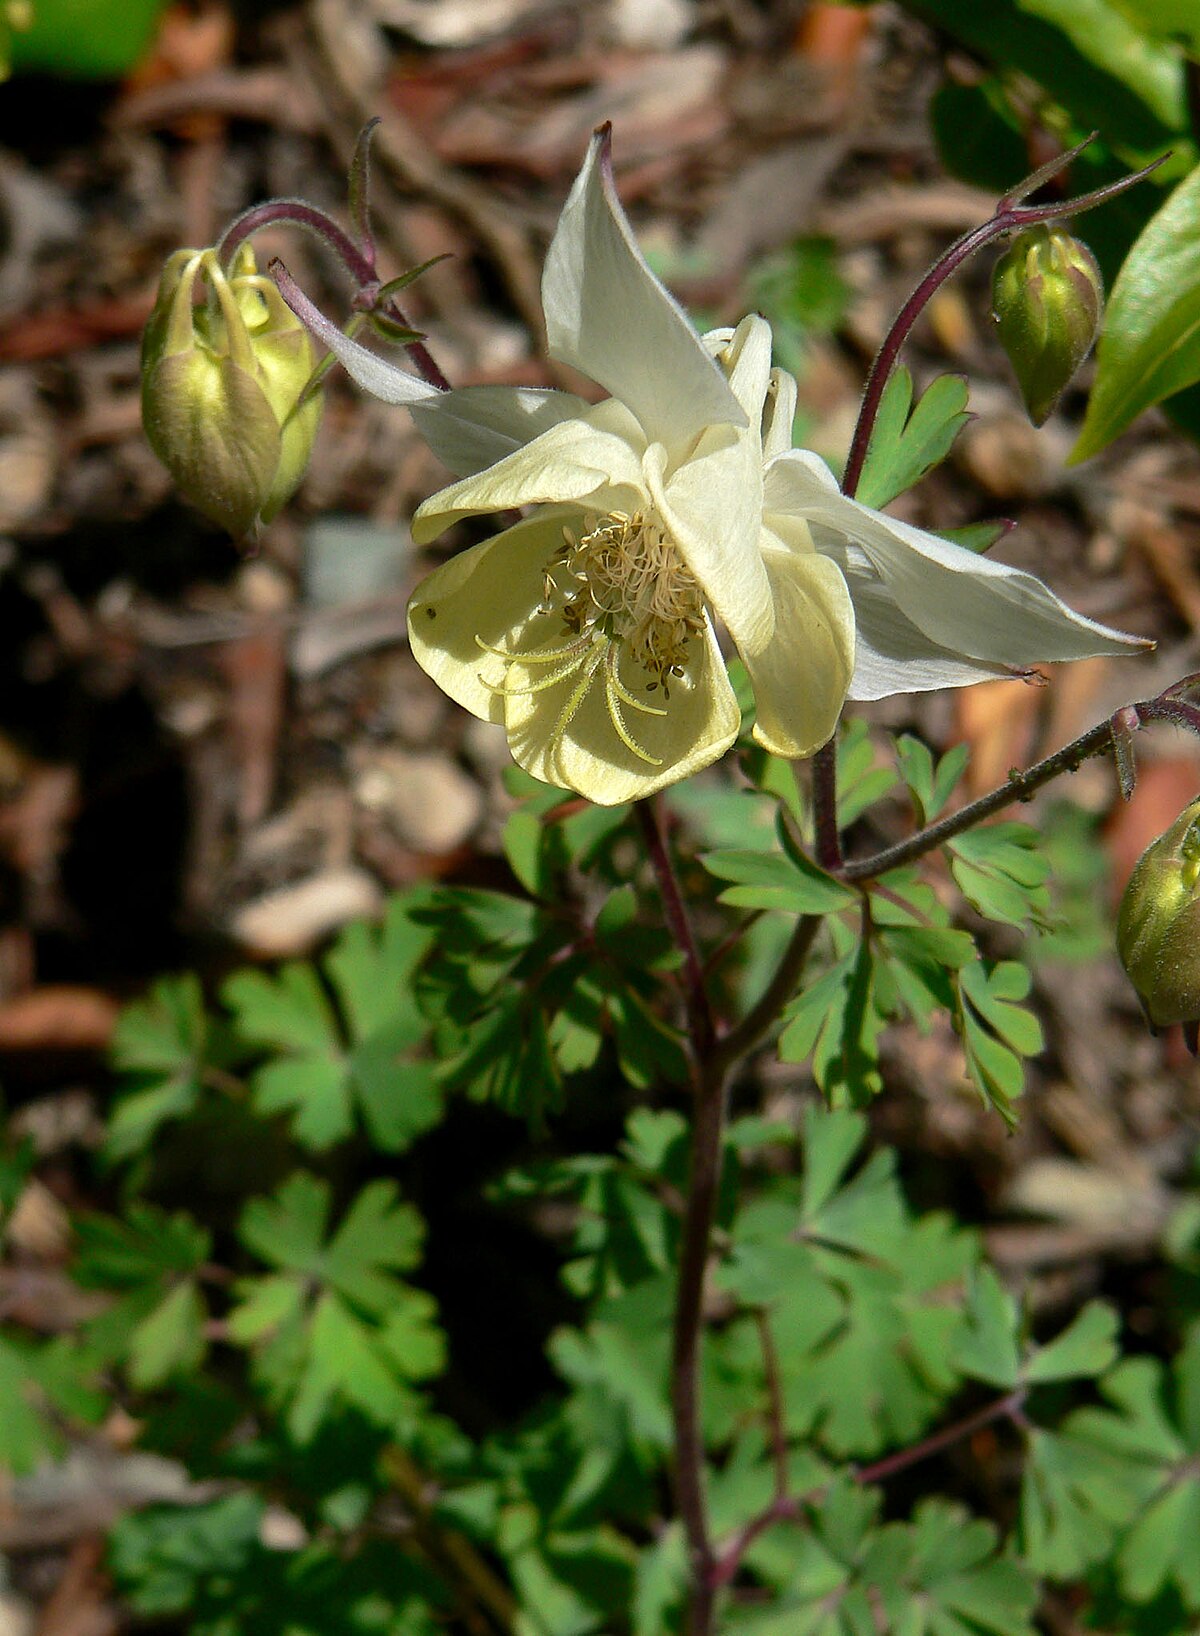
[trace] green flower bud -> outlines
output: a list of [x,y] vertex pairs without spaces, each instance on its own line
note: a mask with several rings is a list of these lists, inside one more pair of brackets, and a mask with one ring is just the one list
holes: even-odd
[[30,0],[0,0],[0,81],[8,78],[12,67],[13,33],[30,28],[33,20]]
[[1013,366],[1030,419],[1039,426],[1046,420],[1092,346],[1100,326],[1104,298],[1102,278],[1090,249],[1061,228],[1040,224],[1019,233],[996,264],[993,275],[993,310],[1001,342]]
[[[215,250],[179,250],[169,259],[142,343],[142,411],[146,436],[186,499],[238,539],[270,520],[299,485],[309,461],[321,413],[319,393],[298,404],[315,364],[310,335],[286,305],[272,281],[258,274],[250,245],[240,246],[228,275],[220,267]],[[201,279],[207,289],[200,305],[193,298]]]
[[1153,1028],[1182,1023],[1193,1042],[1200,1017],[1200,801],[1199,797],[1187,806],[1173,825],[1144,851],[1127,885],[1118,914],[1117,951]]

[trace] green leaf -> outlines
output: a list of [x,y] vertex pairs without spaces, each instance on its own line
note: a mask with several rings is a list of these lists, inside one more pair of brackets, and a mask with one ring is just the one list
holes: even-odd
[[[1146,1602],[1173,1584],[1191,1613],[1200,1612],[1200,1557],[1194,1545],[1200,1534],[1200,1414],[1196,1413],[1200,1397],[1200,1327],[1196,1327],[1174,1363],[1169,1397],[1176,1429],[1170,1466],[1160,1472],[1160,1483],[1150,1503],[1133,1524],[1117,1555],[1117,1575],[1125,1595],[1135,1602]],[[1161,1396],[1149,1413],[1151,1434],[1161,1449]]]
[[44,1413],[36,1369],[36,1354],[33,1349],[0,1336],[0,1467],[17,1476],[34,1470],[49,1453],[57,1453],[62,1445],[62,1438],[49,1415]]
[[211,1255],[212,1235],[180,1211],[171,1216],[151,1205],[131,1204],[124,1220],[97,1215],[83,1215],[76,1220],[77,1254],[73,1274],[82,1287],[113,1292],[117,1297],[84,1326],[86,1341],[99,1357],[123,1364],[134,1387],[145,1389],[161,1386],[169,1377],[196,1369],[206,1353],[207,1309],[194,1276]]
[[1035,1636],[1033,1617],[1040,1593],[1028,1570],[999,1552],[995,1529],[988,1523],[968,1515],[963,1508],[936,1497],[920,1503],[910,1525],[892,1524],[880,1532],[865,1558],[864,1577],[876,1581],[888,1628],[900,1636],[983,1636]]
[[111,1062],[121,1081],[121,1093],[105,1134],[105,1150],[113,1159],[126,1159],[145,1150],[164,1123],[189,1116],[201,1095],[209,1031],[200,981],[191,973],[175,978],[163,978],[153,985],[148,996],[128,1006],[119,1017],[111,1046]]
[[635,1444],[664,1454],[672,1447],[673,1425],[668,1392],[669,1326],[664,1320],[671,1307],[672,1281],[669,1275],[658,1275],[602,1302],[598,1316],[583,1330],[558,1330],[551,1339],[549,1351],[557,1370],[576,1387],[597,1387],[622,1414],[625,1436]]
[[804,1137],[804,1166],[802,1204],[804,1219],[815,1224],[842,1183],[851,1164],[860,1151],[867,1136],[867,1123],[863,1115],[848,1109],[832,1109],[825,1111],[809,1108],[805,1112]]
[[[919,1437],[961,1381],[951,1361],[951,1336],[961,1320],[948,1292],[960,1284],[978,1255],[976,1240],[935,1215],[912,1223],[896,1181],[894,1155],[878,1151],[861,1169],[850,1170],[865,1134],[862,1118],[846,1111],[812,1109],[805,1120],[805,1173],[799,1181],[747,1200],[732,1223],[729,1252],[718,1273],[719,1285],[750,1307],[766,1309],[775,1344],[788,1433],[810,1452],[816,1448],[840,1457],[869,1455]],[[762,1394],[761,1349],[755,1332],[748,1337],[748,1361],[740,1364],[736,1326],[715,1350],[715,1360],[738,1385],[728,1391],[730,1419],[742,1417],[747,1396]]]
[[423,1229],[415,1210],[398,1201],[396,1184],[382,1179],[366,1184],[330,1236],[330,1190],[326,1182],[300,1172],[287,1180],[274,1197],[250,1200],[238,1228],[243,1243],[277,1272],[239,1281],[228,1323],[231,1340],[254,1350],[265,1389],[285,1412],[289,1432],[299,1443],[310,1443],[326,1419],[351,1406],[376,1424],[389,1427],[414,1409],[412,1384],[442,1371],[444,1350],[431,1297],[401,1281],[395,1273],[411,1269],[419,1259]]
[[325,1242],[330,1210],[329,1184],[302,1171],[288,1178],[273,1197],[250,1200],[243,1213],[238,1233],[244,1243],[269,1264],[315,1279],[326,1280],[371,1313],[385,1314],[394,1291],[394,1281],[381,1275],[382,1270],[409,1270],[418,1263],[424,1228],[412,1207],[398,1201],[396,1184],[387,1180],[372,1181],[359,1193],[335,1233]]
[[969,1071],[985,1100],[995,1108],[1010,1126],[1015,1123],[1014,1101],[1022,1094],[1024,1082],[1023,1057],[1035,1054],[1042,1048],[1041,1024],[1032,1012],[1013,1002],[1027,995],[1031,982],[1027,968],[1016,962],[1003,962],[990,970],[979,960],[957,973],[959,1003],[952,1021],[961,1039]]
[[896,742],[896,749],[903,777],[917,804],[921,824],[928,824],[942,812],[968,762],[970,750],[967,744],[954,745],[935,765],[932,754],[922,741],[904,734]]
[[1128,1520],[1138,1507],[1137,1491],[1128,1482],[1137,1469],[1078,1438],[1035,1429],[1030,1432],[1022,1480],[1020,1532],[1022,1555],[1034,1571],[1063,1580],[1074,1579],[1111,1552],[1117,1525]]
[[674,1522],[660,1530],[657,1538],[639,1552],[635,1568],[633,1597],[630,1609],[634,1636],[661,1636],[662,1631],[675,1627],[688,1584],[688,1559],[686,1542],[680,1522]]
[[547,853],[547,830],[536,813],[527,805],[514,811],[506,821],[501,838],[505,856],[514,874],[531,896],[542,897],[547,895],[551,887],[553,878]]
[[1047,924],[1050,908],[1048,888],[1049,866],[1040,848],[1038,834],[1030,826],[1016,822],[983,825],[948,842],[952,873],[964,896],[980,914],[991,920],[1023,927],[1030,923]]
[[254,970],[237,973],[227,981],[222,995],[241,1038],[267,1054],[251,1074],[254,1107],[262,1114],[291,1113],[293,1135],[305,1146],[319,1152],[351,1136],[358,1111],[375,1146],[390,1152],[403,1150],[440,1119],[442,1104],[441,1088],[431,1064],[414,1055],[425,1039],[426,1025],[415,1000],[414,973],[434,938],[431,929],[414,919],[411,896],[394,899],[381,926],[360,923],[346,928],[323,964],[337,1008],[312,965],[291,962],[273,975]]
[[856,1103],[863,1102],[883,1089],[878,1066],[878,1041],[886,1022],[875,1001],[875,966],[870,945],[864,940],[837,961],[831,969],[806,987],[787,1010],[785,1026],[779,1040],[779,1055],[784,1062],[809,1062],[818,1084],[830,1096],[843,1093]]
[[294,1135],[302,1144],[319,1150],[347,1137],[353,1128],[348,1062],[335,1014],[312,966],[291,962],[274,975],[249,970],[237,973],[225,983],[221,998],[233,1014],[238,1033],[249,1043],[273,1052],[254,1073],[251,1082],[256,1110],[265,1114],[294,1110]]
[[[1107,143],[1153,157],[1168,144],[1172,133],[1185,130],[1182,66],[1176,51],[1144,41],[1109,0],[989,0],[987,5],[965,7],[960,0],[910,0],[909,9],[960,41],[984,61],[1028,76],[1064,108],[1070,109],[1078,126],[1103,129]],[[1021,179],[1015,172],[1009,183]]]
[[1144,34],[1168,40],[1184,40],[1190,43],[1194,53],[1200,55],[1200,17],[1192,0],[1121,0],[1121,9]]
[[175,1286],[148,1316],[134,1329],[129,1342],[128,1374],[131,1384],[139,1390],[151,1390],[161,1386],[173,1375],[196,1370],[202,1362],[207,1348],[204,1327],[208,1318],[208,1311],[195,1280],[186,1279]]
[[1022,1374],[1024,1381],[1029,1384],[1093,1377],[1102,1374],[1115,1363],[1119,1355],[1117,1340],[1120,1325],[1116,1312],[1105,1303],[1095,1301],[1088,1304],[1052,1342],[1035,1349],[1023,1367]]
[[827,874],[799,852],[724,851],[707,854],[702,860],[706,869],[719,879],[736,883],[719,894],[719,901],[738,907],[781,910],[795,914],[827,914],[852,905],[856,900],[856,893]]
[[1194,1327],[1168,1373],[1156,1359],[1134,1358],[1121,1363],[1099,1383],[1109,1406],[1081,1409],[1070,1415],[1057,1434],[1035,1433],[1022,1494],[1022,1527],[1026,1552],[1036,1569],[1066,1578],[1101,1560],[1115,1561],[1115,1579],[1125,1599],[1144,1605],[1173,1593],[1193,1615],[1200,1611],[1200,1561],[1194,1545],[1200,1531],[1200,1330]]
[[837,746],[838,792],[838,819],[840,830],[847,830],[861,814],[890,792],[897,782],[894,766],[880,762],[867,722],[859,715],[846,719]]
[[1082,430],[1069,459],[1075,463],[1089,458],[1117,437],[1137,415],[1200,379],[1200,171],[1199,167],[1179,185],[1143,229],[1124,262],[1112,290],[1097,352],[1095,380]]
[[913,386],[911,373],[902,365],[893,371],[884,390],[856,497],[861,503],[879,509],[914,485],[927,472],[942,461],[969,417],[965,410],[969,391],[965,378],[951,375],[938,376],[911,410]]
[[1002,519],[978,522],[951,529],[940,529],[936,531],[940,537],[975,554],[985,554],[1012,530],[1013,522]]
[[1001,1388],[1011,1388],[1017,1383],[1020,1372],[1020,1318],[1016,1304],[991,1268],[984,1266],[977,1271],[970,1287],[963,1328],[956,1338],[953,1360],[956,1367],[970,1377]]
[[245,1245],[267,1263],[313,1275],[319,1272],[330,1207],[330,1189],[327,1183],[305,1172],[297,1172],[283,1182],[273,1197],[252,1198],[246,1205],[239,1226],[239,1236]]
[[60,1455],[64,1446],[64,1422],[75,1421],[90,1425],[99,1422],[111,1407],[109,1393],[97,1390],[95,1359],[89,1352],[64,1336],[45,1342],[35,1342],[13,1332],[0,1335],[0,1471],[19,1476],[35,1470],[47,1457]]
[[265,1503],[257,1496],[242,1491],[190,1508],[160,1506],[132,1513],[118,1521],[110,1537],[109,1566],[135,1611],[150,1618],[192,1612],[204,1602],[208,1583],[219,1576],[229,1581],[243,1575],[262,1551],[258,1543]]

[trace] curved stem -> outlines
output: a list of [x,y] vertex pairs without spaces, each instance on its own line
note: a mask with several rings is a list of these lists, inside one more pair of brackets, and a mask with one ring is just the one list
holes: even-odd
[[[938,289],[964,262],[993,240],[1022,227],[1077,215],[1119,194],[1146,177],[1170,156],[1165,154],[1144,169],[1075,199],[1042,206],[1026,206],[1020,202],[1030,193],[1066,168],[1095,138],[1095,132],[1086,141],[1039,168],[999,201],[992,218],[967,232],[946,251],[916,287],[893,322],[872,363],[841,483],[843,494],[852,499],[857,493],[885,389],[913,325]],[[813,793],[817,833],[818,861],[827,869],[837,869],[842,860],[836,813],[836,755],[831,741],[813,759]]]
[[861,1485],[883,1481],[939,1453],[1001,1419],[1017,1417],[1023,1408],[1028,1394],[1028,1387],[1020,1386],[998,1399],[915,1444],[859,1468],[854,1473],[856,1481]]
[[691,1156],[684,1212],[672,1342],[671,1389],[674,1431],[674,1484],[678,1511],[687,1539],[692,1570],[686,1630],[689,1636],[713,1636],[717,1588],[713,1576],[715,1561],[708,1518],[700,1382],[705,1277],[712,1247],[722,1167],[729,1069],[767,1031],[794,988],[821,919],[807,916],[799,924],[769,986],[741,1023],[719,1037],[704,981],[703,966],[675,871],[655,810],[648,800],[634,806],[660,892],[666,921],[683,956],[687,1016],[692,1058],[694,1105]]
[[1079,198],[1041,206],[1025,206],[1018,201],[1068,165],[1088,145],[1086,141],[1033,174],[1024,183],[1000,200],[993,216],[961,237],[940,258],[916,287],[890,328],[872,364],[841,485],[848,498],[856,494],[884,390],[912,327],[936,291],[971,256],[998,237],[1037,223],[1067,218],[1091,209],[1138,183],[1166,160],[1166,154],[1143,169]]
[[938,289],[971,255],[1015,224],[1004,218],[1013,212],[998,213],[991,220],[973,229],[952,245],[915,288],[891,326],[871,366],[841,485],[844,493],[851,498],[856,494],[885,387],[898,360],[899,354],[915,322]]
[[[331,217],[300,199],[281,198],[254,205],[233,221],[216,246],[220,266],[228,268],[237,249],[256,232],[273,223],[283,222],[313,233],[338,257],[357,286],[361,304],[365,297],[367,306],[380,287],[372,249],[363,250]],[[442,390],[448,389],[450,384],[422,341],[406,342],[406,348],[423,379]],[[380,309],[384,315],[402,329],[412,328],[394,298],[389,297]]]
[[296,198],[277,198],[251,206],[229,225],[216,246],[219,263],[227,271],[236,252],[253,234],[274,223],[283,222],[314,234],[339,258],[357,284],[366,285],[375,279],[375,265],[337,222],[316,207]]

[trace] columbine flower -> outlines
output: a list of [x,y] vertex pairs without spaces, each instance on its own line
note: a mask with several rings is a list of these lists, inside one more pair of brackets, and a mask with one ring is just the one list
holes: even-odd
[[714,631],[723,624],[745,664],[755,692],[757,741],[782,757],[808,756],[830,739],[844,701],[1025,673],[1034,662],[1122,652],[1138,642],[1068,611],[1041,582],[845,498],[819,457],[790,447],[796,383],[770,364],[770,326],[756,316],[702,338],[644,261],[614,192],[607,127],[598,132],[560,218],[542,278],[549,350],[612,393],[595,407],[570,393],[489,387],[440,392],[347,338],[301,297],[295,307],[367,391],[410,407],[431,447],[463,479],[432,497],[415,514],[414,539],[427,542],[461,516],[534,506],[526,519],[448,561],[420,584],[408,611],[413,653],[441,688],[478,717],[504,723],[515,759],[535,776],[606,805],[641,796],[713,762],[735,741],[740,716]]

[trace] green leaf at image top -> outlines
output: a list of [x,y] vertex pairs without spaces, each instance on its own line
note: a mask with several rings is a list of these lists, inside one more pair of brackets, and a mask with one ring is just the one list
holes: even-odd
[[1102,128],[1106,142],[1152,156],[1152,150],[1186,128],[1183,63],[1177,49],[1146,37],[1123,13],[1121,0],[990,0],[976,5],[964,0],[907,0],[907,9],[946,32],[998,69],[1027,74],[1083,126]]
[[1200,55],[1200,9],[1194,0],[1115,0],[1119,10],[1144,34],[1152,38],[1180,41],[1189,45]]
[[14,31],[11,42],[12,65],[17,71],[42,72],[73,78],[116,78],[126,73],[149,48],[159,16],[165,8],[166,0],[32,0],[30,24]]
[[1142,412],[1200,380],[1200,171],[1199,167],[1178,185],[1136,240],[1114,284],[1096,356],[1096,376],[1082,430],[1070,457],[1072,463],[1083,461],[1104,448]]

